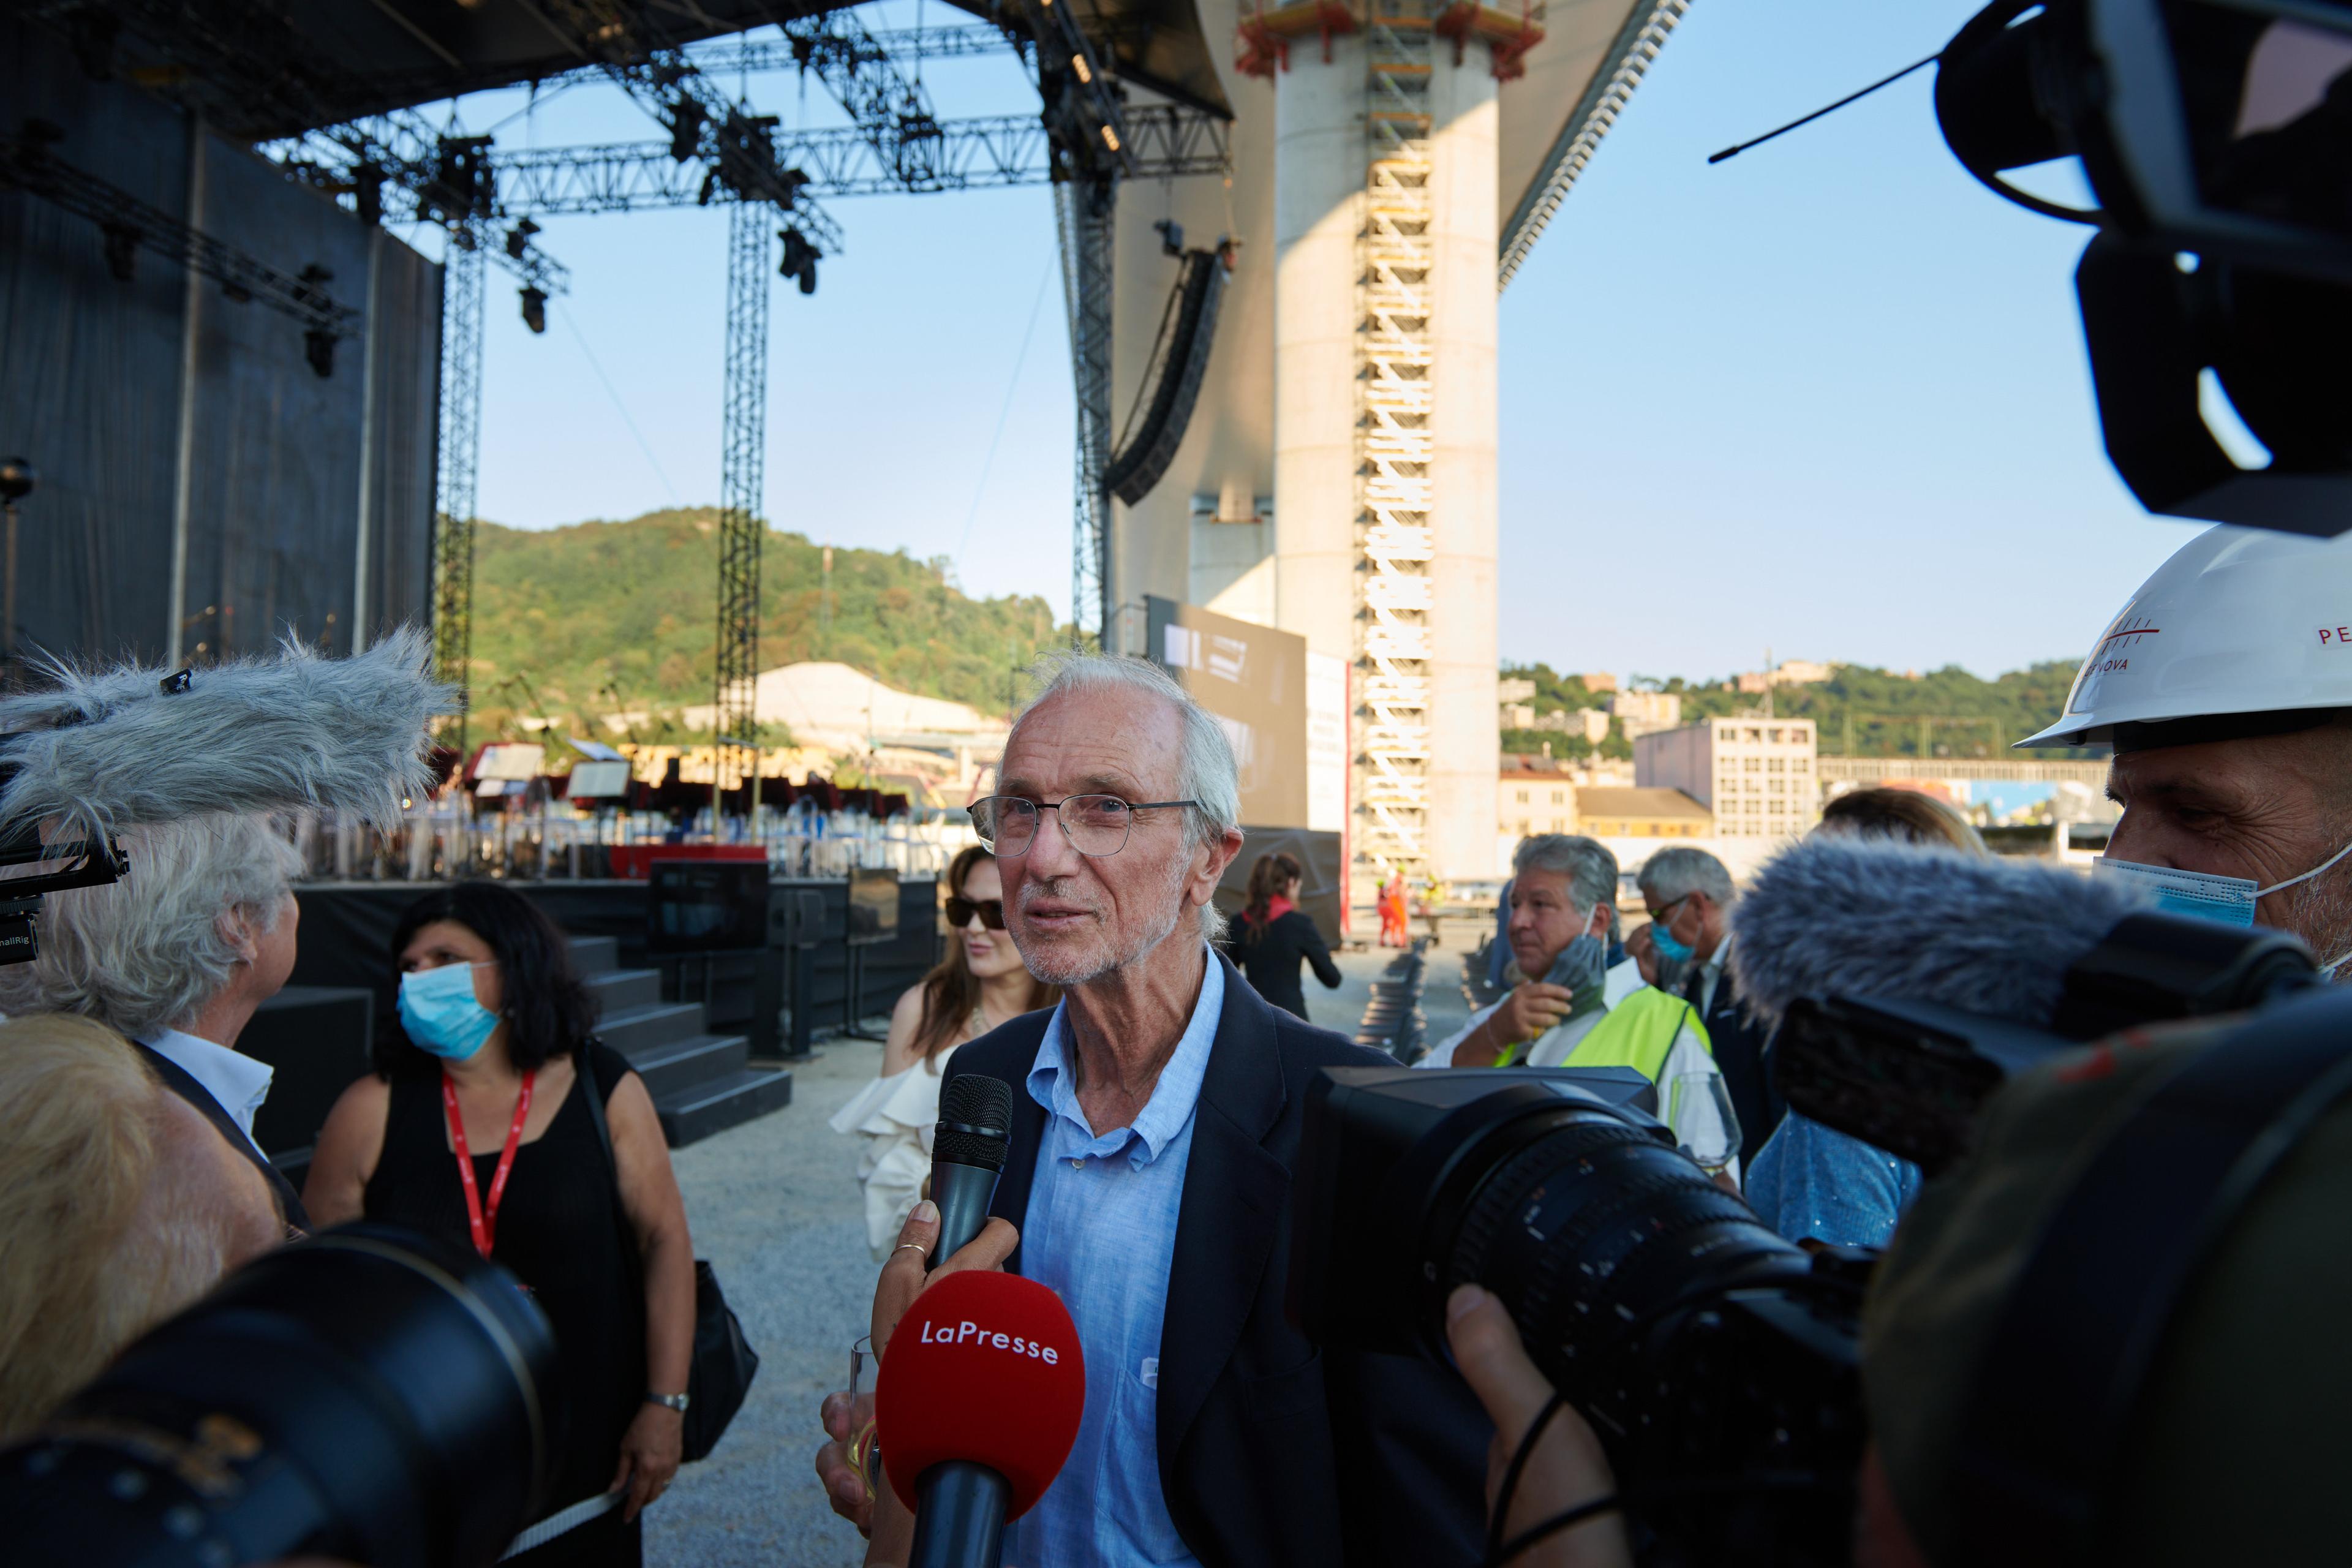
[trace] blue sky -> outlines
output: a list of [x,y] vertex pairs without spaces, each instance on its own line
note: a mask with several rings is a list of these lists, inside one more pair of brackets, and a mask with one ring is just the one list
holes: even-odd
[[[1965,0],[1698,0],[1501,303],[1501,652],[1572,668],[1706,677],[1781,657],[1996,671],[2079,653],[2132,588],[2196,526],[2141,514],[2100,451],[2070,280],[2085,232],[2012,208],[1962,174],[1934,129],[1930,71],[1721,166],[1705,155],[1832,100],[1937,47],[1975,7]],[[768,500],[776,524],[824,541],[950,556],[971,592],[1036,592],[1066,605],[1071,397],[1047,192],[1036,189],[833,202],[849,246],[824,265],[815,298],[780,287],[773,302]],[[479,508],[488,519],[533,528],[717,498],[725,216],[693,212],[549,221],[543,242],[574,274],[543,338],[524,331],[503,275],[492,272]],[[499,129],[507,144],[643,139],[643,115],[606,89],[560,94]],[[926,63],[927,82],[945,113],[1018,110],[1027,90],[1010,59]],[[752,83],[762,106],[824,123],[839,118],[820,90],[771,76]],[[467,100],[463,120],[478,132],[524,108],[518,93]],[[875,26],[912,23],[913,5],[869,7]]]

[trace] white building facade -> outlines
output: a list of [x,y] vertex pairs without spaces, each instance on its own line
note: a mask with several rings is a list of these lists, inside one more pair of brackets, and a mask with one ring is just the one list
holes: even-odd
[[1761,849],[1802,835],[1820,821],[1817,735],[1812,721],[1746,716],[1711,720],[1641,737],[1634,742],[1636,780],[1639,785],[1679,789],[1711,809],[1717,840]]

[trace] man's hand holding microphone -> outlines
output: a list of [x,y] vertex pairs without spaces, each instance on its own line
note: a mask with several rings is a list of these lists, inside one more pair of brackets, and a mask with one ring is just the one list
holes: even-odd
[[[928,1199],[917,1204],[901,1231],[899,1241],[879,1275],[870,1321],[870,1342],[878,1363],[899,1320],[929,1282],[951,1273],[968,1270],[1000,1271],[1018,1244],[1018,1230],[1003,1218],[989,1220],[979,1235],[931,1269],[928,1264],[938,1249],[941,1220],[937,1205]],[[862,1534],[874,1535],[877,1502],[859,1467],[851,1461],[850,1447],[861,1436],[860,1455],[871,1445],[875,1400],[871,1391],[856,1397],[838,1390],[826,1395],[821,1405],[821,1418],[829,1440],[816,1452],[815,1468],[835,1512],[856,1525]],[[910,1528],[911,1521],[892,1499],[887,1510]]]

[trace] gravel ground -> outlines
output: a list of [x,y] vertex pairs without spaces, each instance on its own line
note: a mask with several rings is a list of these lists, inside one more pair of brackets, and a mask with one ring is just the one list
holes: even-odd
[[[710,1459],[684,1468],[670,1491],[647,1513],[646,1558],[652,1568],[847,1568],[862,1561],[863,1542],[828,1508],[812,1470],[823,1394],[845,1385],[850,1344],[865,1331],[876,1268],[865,1244],[856,1141],[832,1133],[826,1120],[878,1070],[879,1044],[836,1040],[821,1046],[814,1060],[793,1067],[793,1103],[785,1110],[678,1152],[674,1156],[698,1255],[710,1260],[763,1363],[745,1404]],[[1374,949],[1335,955],[1345,983],[1336,993],[1309,986],[1308,1007],[1317,1023],[1350,1034],[1393,950]],[[1444,1038],[1467,1016],[1459,988],[1459,952],[1432,951],[1423,1002],[1432,1041]]]
[[825,1121],[877,1071],[881,1047],[866,1041],[834,1041],[820,1047],[815,1059],[793,1068],[793,1101],[787,1109],[677,1152],[674,1157],[698,1253],[711,1262],[762,1363],[745,1404],[710,1459],[683,1468],[673,1489],[646,1514],[646,1560],[655,1568],[843,1568],[863,1562],[863,1542],[830,1512],[811,1464],[821,1436],[815,1412],[824,1393],[845,1385],[851,1343],[865,1332],[876,1271],[865,1241],[856,1140],[834,1134]]

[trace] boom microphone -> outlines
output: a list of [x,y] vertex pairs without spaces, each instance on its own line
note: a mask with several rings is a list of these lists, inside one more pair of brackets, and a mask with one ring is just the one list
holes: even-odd
[[2040,862],[2004,862],[1885,839],[1816,835],[1768,861],[1728,912],[1733,945],[1728,962],[1742,1002],[1769,1027],[1801,996],[1835,994],[1906,998],[2037,1026],[2046,1023],[2057,1005],[2068,967],[2090,951],[2126,916],[2152,906],[2137,887]]
[[949,1274],[921,1293],[894,1330],[877,1384],[877,1433],[887,1478],[898,1497],[917,1514],[909,1568],[997,1568],[1004,1525],[1034,1507],[1066,1463],[1076,1436],[1085,1401],[1085,1372],[1077,1333],[1066,1309],[1050,1289],[1017,1276],[974,1270]]
[[1013,1089],[1003,1079],[969,1073],[952,1078],[943,1089],[933,1147],[930,1196],[940,1210],[941,1229],[930,1263],[936,1267],[973,1238],[985,1225],[993,1191],[1008,1155]]
[[1747,1005],[1775,1029],[1769,1050],[1774,1079],[1796,1111],[1937,1173],[1971,1146],[1977,1112],[2010,1076],[2069,1047],[2147,1024],[2243,1010],[2319,981],[2308,949],[2284,933],[2162,913],[2137,885],[2083,877],[2049,864],[2005,864],[1938,849],[1854,838],[1813,838],[1769,862],[1731,913],[1731,969]]

